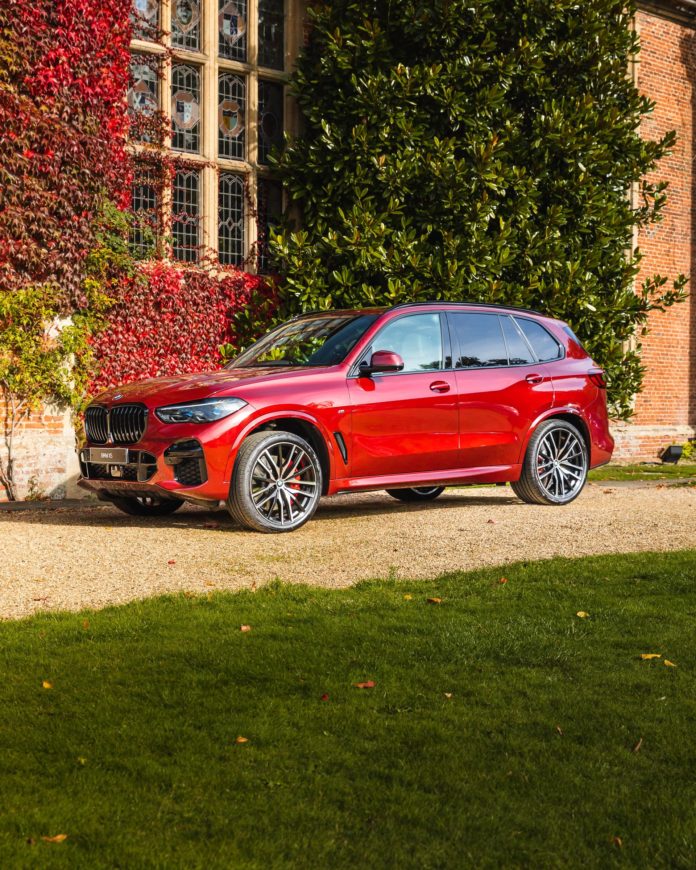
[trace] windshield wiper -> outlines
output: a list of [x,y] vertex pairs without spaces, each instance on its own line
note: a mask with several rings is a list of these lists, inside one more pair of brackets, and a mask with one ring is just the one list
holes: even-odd
[[272,367],[276,366],[280,367],[287,366],[301,366],[305,364],[294,360],[286,359],[277,359],[275,360],[271,360],[260,362],[249,363],[241,367],[247,368],[256,367]]

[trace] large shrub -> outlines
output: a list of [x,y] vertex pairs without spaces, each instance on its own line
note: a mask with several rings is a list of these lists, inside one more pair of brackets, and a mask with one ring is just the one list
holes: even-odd
[[638,347],[628,342],[645,327],[649,312],[683,298],[683,277],[669,286],[659,275],[634,288],[641,252],[631,251],[634,229],[657,221],[665,200],[665,186],[644,179],[675,141],[672,133],[655,142],[642,139],[637,129],[652,104],[639,94],[628,73],[639,46],[630,25],[635,3],[613,0],[372,0],[338,0],[313,7],[309,41],[300,58],[293,85],[306,121],[302,137],[290,142],[278,166],[302,217],[302,230],[287,228],[275,239],[275,252],[285,276],[285,311],[433,299],[489,301],[538,308],[569,321],[595,358],[607,368],[615,413],[626,418],[643,376]]

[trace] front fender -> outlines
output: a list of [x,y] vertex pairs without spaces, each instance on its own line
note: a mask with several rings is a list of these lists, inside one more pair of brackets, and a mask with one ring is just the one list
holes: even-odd
[[276,420],[285,419],[296,419],[308,423],[318,430],[326,448],[329,462],[329,481],[335,477],[336,457],[336,450],[329,432],[321,421],[304,410],[296,408],[287,408],[282,410],[276,409],[272,412],[260,414],[246,421],[244,426],[237,433],[231,447],[225,471],[224,483],[229,487],[238,451],[242,443],[248,435],[258,428]]

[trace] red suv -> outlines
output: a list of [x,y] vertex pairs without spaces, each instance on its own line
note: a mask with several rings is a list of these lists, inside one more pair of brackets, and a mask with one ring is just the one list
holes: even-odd
[[322,495],[384,489],[396,499],[412,502],[433,500],[449,485],[510,482],[515,493],[526,502],[556,506],[572,501],[583,488],[589,468],[608,462],[614,443],[609,431],[604,376],[566,324],[532,311],[479,304],[429,303],[304,314],[274,329],[219,372],[153,379],[106,391],[86,410],[85,423],[87,443],[80,453],[83,486],[130,514],[162,515],[174,512],[184,501],[210,505],[225,501],[233,517],[245,527],[265,532],[293,531],[311,518]]

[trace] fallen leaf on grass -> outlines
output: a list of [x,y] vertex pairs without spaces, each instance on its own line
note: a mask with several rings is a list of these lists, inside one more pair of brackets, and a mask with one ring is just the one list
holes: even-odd
[[404,594],[403,596],[404,600],[410,601],[414,597],[410,594]]
[[499,584],[507,584],[508,582],[508,578],[504,577],[501,577],[498,581]]
[[664,661],[664,665],[666,666],[673,667],[677,667],[677,665],[671,661],[666,659]]
[[438,597],[431,597],[427,598],[427,603],[432,604],[438,605],[442,603],[442,599]]
[[62,843],[68,838],[68,834],[57,834],[53,836],[42,836],[42,840],[48,843]]
[[623,846],[623,842],[620,836],[614,836],[612,841],[614,845],[618,848],[622,848]]
[[80,765],[83,766],[86,764],[87,760],[85,757],[78,757],[77,760]]
[[445,698],[450,699],[453,697],[453,693],[449,692],[445,692],[444,694]]
[[240,626],[240,631],[243,632],[250,632],[251,630],[251,626],[245,624]]
[[320,699],[320,700],[324,702],[329,701],[329,697],[328,693],[323,693]]
[[53,688],[52,683],[46,680],[42,680],[42,687],[45,689],[51,689]]
[[88,630],[90,628],[90,624],[88,619],[84,619],[82,622],[82,627],[84,630]]
[[633,753],[636,754],[639,752],[642,746],[643,742],[643,738],[641,737],[633,747],[632,750]]
[[370,689],[375,687],[376,683],[373,681],[364,681],[366,682],[354,683],[353,686],[360,689]]
[[564,736],[564,733],[562,729],[559,725],[556,725],[555,728],[556,732],[561,736]]
[[249,740],[249,739],[243,736],[237,736],[235,740],[236,745],[237,744],[244,744],[250,741]]
[[577,617],[582,618],[587,618],[589,617],[589,613],[584,611],[578,611],[576,614]]
[[643,660],[651,660],[659,658],[661,658],[661,654],[651,653],[644,653],[639,656]]

